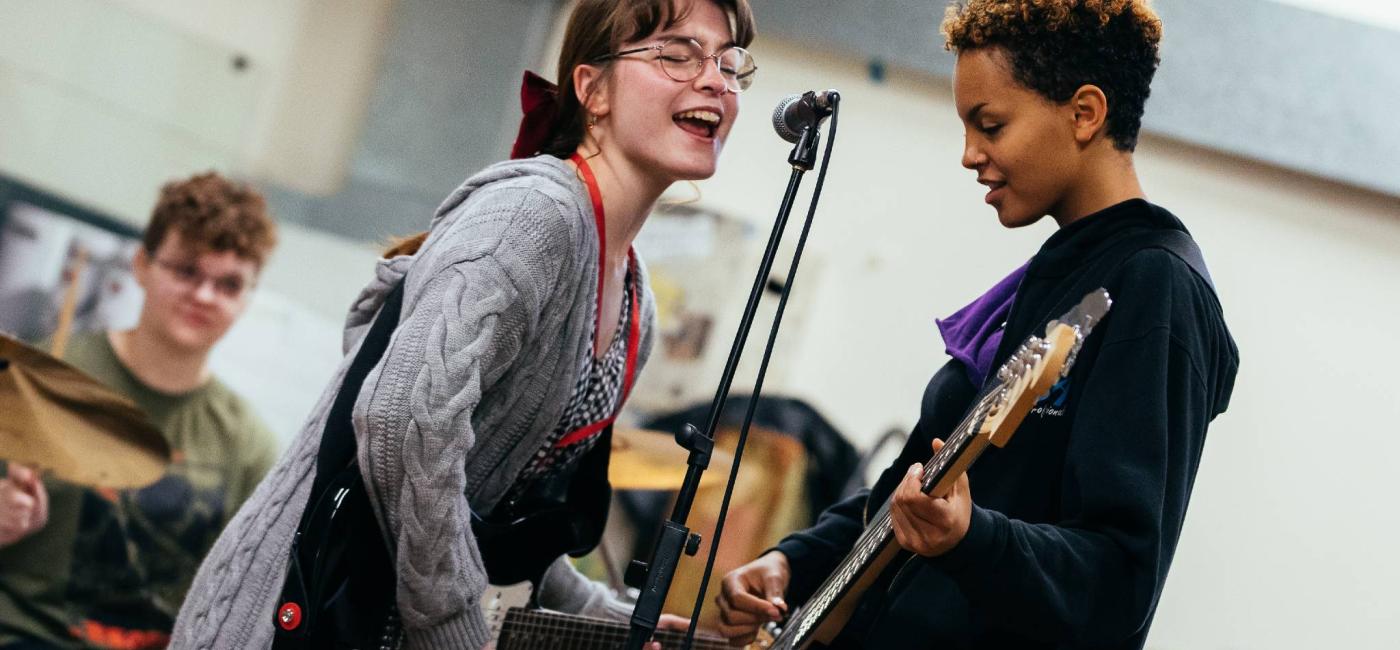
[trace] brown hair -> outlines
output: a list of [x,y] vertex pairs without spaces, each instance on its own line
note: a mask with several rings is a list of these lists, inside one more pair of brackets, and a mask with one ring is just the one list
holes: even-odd
[[[557,67],[558,91],[558,111],[553,130],[540,152],[564,159],[573,154],[584,139],[587,118],[573,86],[573,70],[581,64],[602,65],[604,78],[611,68],[608,63],[597,64],[598,60],[619,50],[625,44],[669,28],[686,19],[690,5],[681,6],[685,0],[581,0],[570,15]],[[755,23],[748,0],[692,0],[696,2],[714,2],[730,16],[735,46],[746,47],[751,44],[755,33]],[[424,232],[391,240],[383,254],[384,259],[415,253],[429,235]]]
[[153,255],[171,231],[177,232],[185,243],[197,248],[218,252],[231,251],[241,258],[252,260],[260,267],[276,244],[276,227],[268,213],[265,198],[246,184],[232,182],[212,171],[183,180],[168,183],[162,188],[150,221],[143,234],[143,245],[147,253]]
[[1134,150],[1150,85],[1159,61],[1158,48],[1162,35],[1162,22],[1144,0],[971,0],[948,7],[942,26],[947,49],[957,51],[990,47],[1003,49],[1018,82],[1049,100],[1060,103],[1067,101],[1079,87],[1088,83],[1101,88],[1108,100],[1107,135],[1120,151]]
[[[573,71],[578,65],[593,64],[599,59],[617,51],[625,44],[669,28],[686,19],[690,5],[681,6],[684,0],[581,0],[571,15],[567,25],[557,71],[559,110],[554,131],[541,151],[563,159],[572,154],[584,139],[587,116],[580,103],[573,85]],[[746,47],[751,44],[755,31],[755,23],[748,0],[692,0],[714,2],[730,16],[735,45]],[[604,78],[608,73],[607,64],[602,64]]]
[[429,235],[429,231],[423,231],[416,234],[407,236],[398,236],[390,238],[385,249],[382,254],[383,259],[391,259],[398,256],[405,255],[411,255],[417,252]]

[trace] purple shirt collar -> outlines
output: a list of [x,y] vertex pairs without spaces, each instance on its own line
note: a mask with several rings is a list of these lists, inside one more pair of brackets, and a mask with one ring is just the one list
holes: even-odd
[[964,364],[973,385],[980,388],[991,369],[998,348],[1003,337],[1004,327],[1019,285],[1029,265],[1028,261],[1012,272],[985,293],[966,306],[949,316],[936,322],[946,346],[946,351],[948,355]]

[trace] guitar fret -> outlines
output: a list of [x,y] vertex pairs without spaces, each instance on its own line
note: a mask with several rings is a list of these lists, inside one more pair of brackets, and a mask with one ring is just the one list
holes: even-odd
[[[1046,325],[1043,338],[1035,336],[1028,337],[998,369],[995,375],[996,383],[981,394],[939,450],[924,464],[920,485],[925,493],[932,491],[964,457],[983,430],[1000,437],[999,444],[1016,429],[1021,421],[1008,419],[1011,413],[1018,418],[1041,397],[1056,380],[1067,377],[1086,338],[1107,313],[1113,302],[1106,290],[1098,289],[1087,294],[1071,311]],[[851,552],[822,584],[774,642],[774,650],[794,650],[809,645],[808,633],[829,614],[829,609],[848,588],[854,578],[872,567],[877,554],[889,544],[893,534],[890,504],[887,498],[855,543]],[[1046,367],[1046,360],[1060,356],[1058,367]],[[1031,390],[1032,386],[1038,387],[1035,395]]]
[[[850,585],[854,579],[864,571],[877,554],[894,537],[888,499],[855,543],[853,551],[816,591],[794,621],[790,621],[774,649],[795,648],[797,644],[805,641],[817,622],[824,618],[829,608]],[[965,450],[992,406],[1002,398],[1004,391],[1004,382],[982,396],[951,434],[942,448],[926,463],[921,477],[926,491],[933,488],[933,479],[946,473],[954,460]]]
[[[623,645],[629,636],[630,627],[623,623],[542,610],[527,610],[513,607],[507,614],[498,645],[498,650],[609,650]],[[683,646],[685,633],[672,631],[658,631],[654,638],[662,643],[665,650],[673,650]],[[723,640],[707,637],[696,637],[693,647],[702,650],[718,650],[729,647]]]

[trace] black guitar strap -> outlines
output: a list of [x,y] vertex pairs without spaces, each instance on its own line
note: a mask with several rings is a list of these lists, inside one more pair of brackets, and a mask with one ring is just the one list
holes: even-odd
[[[1178,230],[1156,229],[1148,231],[1127,235],[1112,245],[1092,262],[1092,270],[1084,273],[1083,278],[1067,291],[1059,302],[1037,321],[1042,324],[1035,332],[1039,333],[1050,319],[1071,309],[1089,292],[1095,289],[1110,271],[1136,253],[1145,249],[1158,248],[1168,251],[1179,258],[1215,292],[1215,286],[1200,249],[1188,233]],[[1000,360],[1007,359],[1021,341],[1007,338],[1000,343],[996,358]],[[989,373],[979,391],[979,395],[997,384],[995,372]]]
[[1199,276],[1203,279],[1214,293],[1216,288],[1201,251],[1192,238],[1184,232],[1174,230],[1165,233],[1156,245],[1175,254],[1181,259]]
[[[369,373],[381,359],[398,324],[403,299],[404,285],[402,280],[387,296],[372,324],[347,372],[330,410],[322,437],[318,454],[316,475],[312,490],[313,502],[324,492],[333,475],[355,461],[357,448],[352,422],[352,413],[355,402]],[[303,513],[303,525],[308,517]]]
[[356,611],[383,611],[389,619],[394,619],[393,601],[396,583],[391,558],[384,535],[375,518],[358,468],[352,411],[366,377],[383,356],[399,320],[404,292],[402,280],[387,296],[350,365],[329,411],[320,443],[313,486],[292,544],[288,572],[274,618],[276,634],[273,647],[277,650],[333,647],[338,639],[351,638],[378,641],[395,622],[355,616]]

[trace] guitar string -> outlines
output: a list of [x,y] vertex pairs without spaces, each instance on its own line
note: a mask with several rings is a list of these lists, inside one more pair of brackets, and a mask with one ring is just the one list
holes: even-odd
[[[985,392],[948,439],[946,443],[925,465],[920,477],[926,491],[934,487],[928,483],[933,477],[945,471],[951,460],[965,450],[966,446],[974,437],[974,426],[980,428],[994,403],[1002,400],[1008,390],[1027,376],[1029,368],[1023,368]],[[834,601],[838,592],[846,588],[852,578],[859,574],[862,566],[892,537],[892,516],[889,510],[889,499],[886,499],[876,516],[858,539],[852,552],[814,594],[808,601],[820,603]],[[795,621],[790,621],[784,632],[775,641],[774,650],[792,647],[803,634],[788,634],[786,630],[801,630],[811,627],[810,617],[825,614],[825,606],[818,611],[804,610]],[[1022,354],[1019,350],[1008,364]]]
[[[853,548],[860,552],[852,552],[808,600],[814,603],[835,600],[836,593],[844,589],[861,564],[888,540],[890,518],[887,498],[871,524],[866,528],[856,542]],[[926,481],[932,471],[941,471],[941,467],[970,440],[973,426],[983,418],[993,399],[1001,395],[1001,384],[983,395],[955,430],[944,447],[940,449],[926,465],[922,479]],[[802,635],[787,632],[801,630],[809,625],[810,617],[826,612],[815,612],[808,608],[786,626],[784,632],[775,641],[774,650],[792,647]]]
[[[541,650],[591,650],[595,648],[616,646],[596,646],[589,643],[619,643],[627,640],[629,628],[620,623],[541,610],[527,610],[512,608],[507,614],[501,633],[502,650],[533,650],[537,641]],[[1009,386],[1026,378],[1028,367],[1000,382],[991,390],[986,392],[957,428],[947,444],[926,463],[922,476],[925,490],[933,488],[928,481],[946,470],[948,463],[963,451],[973,436],[973,426],[982,424],[993,403],[1002,399]],[[853,559],[863,563],[875,549],[889,539],[891,520],[888,499],[877,514],[876,523],[865,530],[856,546],[862,553],[854,553],[832,576],[843,578],[818,590],[818,594],[844,587],[853,575]],[[531,636],[525,649],[506,641],[513,640],[515,631],[527,633],[532,630],[547,634],[536,639]],[[655,638],[668,647],[673,642],[683,642],[683,635],[668,631],[658,631]],[[705,650],[729,647],[722,642],[716,643],[707,638],[696,639],[697,646]],[[776,648],[790,648],[798,639],[785,634],[779,637]],[[557,644],[561,636],[570,643],[561,649]],[[544,646],[551,641],[555,641],[551,647]]]
[[[825,604],[816,612],[806,609],[794,620],[790,621],[774,643],[773,650],[790,649],[805,638],[806,631],[812,627],[811,617],[826,614],[826,606],[835,599],[836,593],[847,587],[851,578],[861,571],[861,567],[892,535],[892,517],[888,498],[857,541],[853,551],[807,601]],[[983,395],[956,429],[945,446],[925,465],[921,478],[926,493],[933,487],[929,482],[934,475],[944,472],[949,459],[963,451],[964,443],[971,439],[972,426],[981,424],[985,416],[990,415],[991,399],[1002,400],[1011,388],[1020,386],[1010,394],[1018,394],[1027,388],[1033,366],[1039,365],[1048,354],[1044,339],[1039,339],[1032,345],[1023,345],[1002,368],[1017,367],[1015,371]],[[1071,354],[1078,349],[1087,333],[1084,326],[1074,325],[1075,339],[1071,344]],[[1069,368],[1070,361],[1059,371],[1063,375]]]
[[[501,638],[501,650],[533,650],[536,643],[558,642],[561,638],[567,640],[570,645],[565,646],[565,650],[578,644],[579,650],[592,650],[596,648],[611,648],[626,640],[630,629],[621,623],[542,610],[527,610],[512,608],[502,629]],[[666,647],[678,646],[683,640],[683,634],[673,631],[658,631],[655,638]],[[697,638],[697,647],[707,650],[716,650],[729,647],[721,639]],[[529,645],[523,647],[516,644],[521,634],[543,633],[547,636],[536,638],[531,634]],[[609,643],[605,646],[591,645],[593,641]],[[560,650],[559,646],[551,645],[545,650]]]

